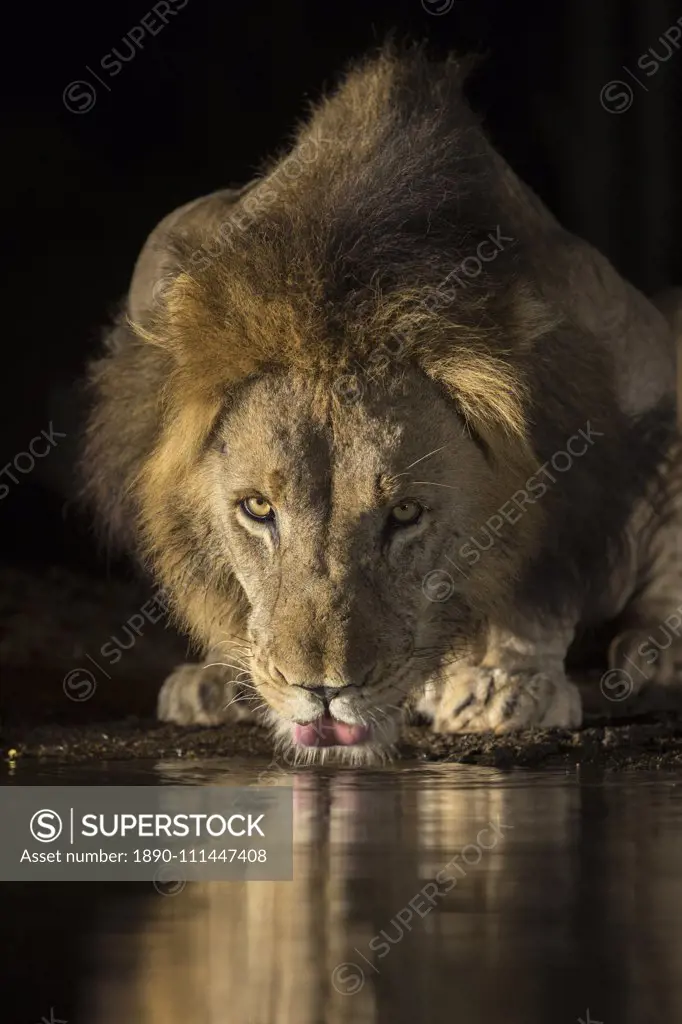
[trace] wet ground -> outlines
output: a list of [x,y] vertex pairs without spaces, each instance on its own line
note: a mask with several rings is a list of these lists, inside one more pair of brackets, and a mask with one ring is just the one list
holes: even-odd
[[376,771],[274,768],[269,758],[127,760],[105,767],[26,758],[2,770],[3,785],[257,784],[294,786],[296,875],[293,882],[189,883],[174,895],[163,895],[147,883],[125,884],[68,883],[1,886],[0,946],[4,977],[2,1020],[8,1024],[65,1021],[72,1024],[407,1024],[461,1021],[467,1024],[596,1024],[647,1024],[682,1021],[682,772],[604,771],[588,764],[538,772],[455,764],[408,764]]

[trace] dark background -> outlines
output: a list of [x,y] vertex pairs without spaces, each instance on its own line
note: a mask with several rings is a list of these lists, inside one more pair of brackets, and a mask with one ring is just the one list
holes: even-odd
[[[538,5],[497,0],[421,0],[229,3],[203,0],[176,0],[175,12],[157,35],[146,34],[134,56],[114,76],[100,65],[131,54],[124,37],[154,5],[152,0],[15,8],[13,26],[5,25],[4,70],[8,75],[3,133],[5,255],[2,350],[4,373],[0,467],[10,463],[48,423],[69,435],[30,473],[20,475],[0,503],[0,556],[5,562],[98,567],[93,529],[70,495],[69,475],[80,428],[73,384],[98,346],[101,329],[125,290],[137,251],[154,224],[174,206],[221,186],[247,181],[267,154],[281,146],[297,119],[351,58],[378,44],[392,28],[400,38],[428,38],[437,56],[453,48],[486,56],[471,85],[470,95],[502,153],[569,227],[601,248],[624,274],[648,293],[682,280],[681,211],[682,50],[670,49],[659,37],[682,16],[682,7],[668,0],[556,0]],[[661,65],[648,77],[636,62],[652,47]],[[614,87],[600,100],[601,89],[616,78],[627,84]],[[65,93],[71,82],[87,82]]]

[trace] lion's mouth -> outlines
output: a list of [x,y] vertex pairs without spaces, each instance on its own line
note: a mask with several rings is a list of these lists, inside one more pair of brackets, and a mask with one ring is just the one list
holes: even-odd
[[371,731],[369,726],[357,724],[349,724],[336,719],[330,715],[326,714],[312,722],[295,725],[293,735],[294,741],[301,746],[308,747],[352,746],[364,744],[370,739]]

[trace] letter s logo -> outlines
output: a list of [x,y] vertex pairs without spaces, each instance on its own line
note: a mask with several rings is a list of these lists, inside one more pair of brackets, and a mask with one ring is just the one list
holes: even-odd
[[30,830],[33,837],[40,842],[51,842],[57,839],[62,832],[63,824],[61,818],[55,811],[48,809],[42,809],[33,815],[30,822]]

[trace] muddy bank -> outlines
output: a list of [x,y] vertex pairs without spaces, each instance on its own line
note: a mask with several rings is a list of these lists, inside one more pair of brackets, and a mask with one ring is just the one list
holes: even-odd
[[[400,761],[456,762],[509,768],[514,766],[535,768],[591,764],[611,768],[630,768],[653,769],[682,767],[682,716],[664,715],[631,722],[592,725],[575,732],[538,730],[509,737],[475,736],[435,736],[426,727],[414,726],[406,729],[396,752]],[[69,763],[115,761],[135,759],[192,759],[216,757],[273,757],[268,732],[257,726],[242,723],[221,728],[184,728],[159,724],[150,719],[130,718],[106,723],[73,725],[8,726],[0,736],[0,755],[5,762],[27,759],[56,759]]]

